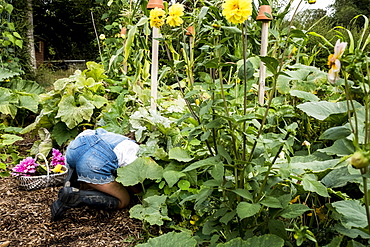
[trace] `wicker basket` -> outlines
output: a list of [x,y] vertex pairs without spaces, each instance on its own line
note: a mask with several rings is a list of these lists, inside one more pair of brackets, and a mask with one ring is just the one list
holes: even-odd
[[34,176],[20,176],[16,177],[18,181],[18,185],[20,189],[29,190],[44,188],[50,186],[57,186],[63,184],[63,183],[67,176],[68,172],[68,168],[64,165],[62,169],[65,171],[63,173],[51,174],[50,174],[49,170],[49,166],[46,158],[43,154],[39,153],[38,153],[35,158],[36,161],[38,156],[40,156],[44,159],[46,167],[47,173],[46,175]]

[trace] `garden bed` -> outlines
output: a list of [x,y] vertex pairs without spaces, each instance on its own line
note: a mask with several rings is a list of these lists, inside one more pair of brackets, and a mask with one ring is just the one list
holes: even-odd
[[[10,241],[10,246],[36,246],[40,247],[45,246],[51,247],[56,246],[133,246],[140,240],[142,226],[140,221],[129,218],[129,208],[111,212],[107,212],[100,210],[90,209],[87,207],[72,209],[67,212],[65,218],[60,221],[54,222],[50,222],[50,205],[57,197],[58,190],[62,187],[50,187],[32,191],[25,191],[17,189],[17,184],[14,178],[9,177],[7,178],[0,178],[0,243]],[[135,203],[135,197],[132,203]]]

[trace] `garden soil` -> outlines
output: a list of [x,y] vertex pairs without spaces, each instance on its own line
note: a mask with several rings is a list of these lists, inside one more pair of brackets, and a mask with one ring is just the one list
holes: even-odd
[[135,204],[139,202],[137,197],[132,198],[131,204],[128,208],[109,212],[85,207],[68,210],[65,216],[62,220],[54,222],[50,221],[50,206],[57,197],[58,192],[61,187],[50,187],[29,191],[19,189],[15,177],[8,177],[6,178],[0,178],[0,247],[6,246],[11,247],[15,246],[52,247],[66,247],[70,246],[77,247],[103,246],[108,247],[129,246],[133,246],[142,241],[141,237],[142,233],[142,225],[140,221],[129,217],[129,209]]

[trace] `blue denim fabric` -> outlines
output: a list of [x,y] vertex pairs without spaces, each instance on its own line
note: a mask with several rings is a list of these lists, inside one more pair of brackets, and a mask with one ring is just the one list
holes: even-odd
[[114,175],[118,167],[117,158],[113,150],[116,145],[125,140],[130,139],[125,136],[109,132],[101,128],[95,130],[95,134],[92,135],[80,136],[71,142],[67,148],[66,155],[66,164],[77,172],[78,180],[79,181],[95,184],[105,184],[116,180]]

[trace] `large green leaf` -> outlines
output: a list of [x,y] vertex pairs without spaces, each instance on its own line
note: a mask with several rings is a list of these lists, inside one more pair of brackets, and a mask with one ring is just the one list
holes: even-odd
[[336,140],[344,138],[348,136],[352,133],[351,129],[350,129],[346,126],[336,126],[338,127],[333,127],[326,130],[320,137],[320,139],[327,140]]
[[320,100],[317,96],[309,92],[302,91],[298,90],[291,90],[290,93],[291,95],[307,101],[316,102]]
[[38,111],[39,99],[37,95],[25,95],[19,94],[18,97],[19,97],[19,101],[18,108],[23,108],[32,111],[33,113],[37,113]]
[[0,67],[0,81],[2,81],[9,78],[13,77],[20,74],[20,73],[12,71],[2,67]]
[[167,196],[163,196],[153,195],[155,196],[151,196],[144,199],[143,205],[138,204],[131,208],[129,212],[130,212],[130,217],[133,218],[146,221],[151,225],[163,225],[165,219],[166,220],[170,221],[172,219],[168,217],[167,213],[167,209],[166,202]]
[[171,187],[177,183],[181,177],[187,176],[186,175],[186,174],[182,172],[172,170],[168,170],[163,172],[163,177],[166,181],[169,187]]
[[316,151],[323,152],[329,155],[346,156],[351,154],[355,152],[355,148],[353,144],[350,140],[346,139],[338,139],[340,140],[336,140],[332,146],[326,148],[320,149],[319,149]]
[[149,157],[139,157],[132,163],[126,166],[122,167],[117,170],[117,174],[118,176],[116,180],[126,186],[135,185],[139,183],[143,183],[145,179],[149,179],[154,180],[161,179],[163,174],[163,168],[157,164],[154,160]]
[[246,64],[246,71],[245,73],[244,64],[243,64],[239,67],[238,76],[241,80],[245,81],[248,80],[253,77],[254,72],[254,68],[252,63],[248,60]]
[[37,95],[45,92],[45,89],[36,82],[32,81],[24,80],[20,80],[13,80],[12,81],[9,87],[11,89],[19,92],[23,92],[29,94],[35,94]]
[[188,153],[186,150],[180,147],[175,147],[171,149],[170,148],[169,154],[169,158],[172,159],[182,162],[188,162],[192,160],[193,159]]
[[[359,236],[362,238],[366,239],[370,239],[370,235],[361,229],[351,228],[347,228],[343,226],[344,225],[337,223],[334,227],[335,230],[339,233],[354,239],[358,237]],[[335,247],[337,247],[336,245]]]
[[72,129],[72,130],[67,128],[67,126],[62,122],[58,122],[53,128],[51,134],[53,138],[57,143],[58,145],[63,146],[61,145],[67,141],[72,139],[78,135],[78,129],[76,128]]
[[367,226],[368,225],[365,207],[359,204],[361,203],[357,200],[347,200],[345,201],[339,201],[332,203],[332,205],[341,216],[341,222],[346,228],[357,227],[363,228]]
[[280,164],[278,165],[282,168],[288,169],[292,172],[299,175],[304,173],[308,171],[311,172],[322,172],[326,170],[331,169],[337,165],[341,160],[339,159],[332,159],[330,160],[326,160],[324,161],[320,160],[316,160],[309,162],[294,162],[287,164]]
[[104,106],[104,105],[108,103],[108,100],[104,97],[96,94],[90,93],[85,93],[83,94],[86,99],[98,109],[99,109]]
[[258,213],[261,207],[261,205],[259,204],[253,204],[245,202],[240,202],[238,205],[236,210],[238,215],[240,219],[244,219],[245,218],[250,217]]
[[0,87],[0,113],[7,115],[10,115],[14,119],[17,113],[17,107],[14,105],[18,103],[18,99],[17,98],[10,90],[6,88]]
[[[330,116],[330,115],[337,114],[341,114],[346,113],[348,109],[346,101],[336,102],[321,101],[319,102],[308,102],[298,105],[297,107],[308,115],[315,118],[319,120],[324,120]],[[354,105],[355,109],[361,108],[363,106],[354,100]],[[354,110],[351,107],[350,110]]]
[[23,138],[16,135],[10,134],[2,134],[0,137],[0,141],[1,145],[11,145],[15,143],[16,141],[23,140]]
[[197,242],[192,236],[189,232],[178,232],[180,233],[174,232],[170,232],[155,238],[150,238],[147,243],[143,244],[136,245],[136,246],[141,247],[173,247],[181,245],[181,247],[193,247],[197,246]]
[[84,72],[87,78],[91,78],[94,79],[94,82],[99,82],[108,77],[103,73],[105,72],[103,63],[101,64],[91,61],[90,61],[86,63],[87,69],[88,70],[84,70]]
[[284,240],[281,238],[275,235],[271,234],[265,234],[267,235],[258,236],[254,236],[245,240],[243,240],[239,237],[231,240],[225,243],[221,243],[216,246],[218,247],[266,247],[264,246],[273,247],[280,247],[284,246]]
[[327,191],[327,189],[321,182],[317,181],[317,177],[313,174],[305,174],[304,176],[303,174],[302,181],[303,189],[307,191],[315,192],[320,195],[324,197],[330,197]]
[[359,170],[356,170],[357,174],[350,173],[348,170],[349,167],[345,166],[337,169],[335,169],[331,171],[321,180],[324,185],[328,188],[336,188],[345,186],[348,183],[362,183],[362,177]]
[[93,113],[94,107],[95,109],[94,105],[89,102],[86,98],[81,95],[79,96],[77,101],[75,101],[74,96],[71,95],[67,96],[63,96],[59,104],[59,108],[58,112],[57,117],[60,117],[62,121],[66,124],[68,128],[72,129],[75,127],[84,120],[88,121],[90,120]]

